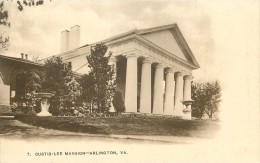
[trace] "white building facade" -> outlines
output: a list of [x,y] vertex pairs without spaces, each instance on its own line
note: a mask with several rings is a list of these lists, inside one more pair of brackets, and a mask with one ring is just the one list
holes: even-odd
[[110,62],[112,64],[117,68],[117,85],[124,98],[126,112],[134,112],[171,115],[191,118],[191,112],[183,112],[184,107],[182,101],[191,100],[191,92],[192,70],[199,68],[199,65],[176,24],[171,24],[163,26],[139,30],[136,29],[107,39],[96,43],[79,47],[80,37],[80,26],[73,26],[70,31],[63,31],[61,38],[61,55],[65,62],[71,62],[72,70],[81,73],[86,73],[88,72],[86,56],[90,54],[90,47],[98,43],[105,43],[108,47],[108,52],[112,52],[112,56]]

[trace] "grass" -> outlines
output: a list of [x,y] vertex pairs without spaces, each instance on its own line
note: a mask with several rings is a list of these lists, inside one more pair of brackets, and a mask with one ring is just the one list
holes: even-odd
[[210,121],[194,120],[184,120],[169,118],[160,118],[162,119],[147,117],[117,117],[109,118],[101,117],[103,118],[80,117],[54,117],[56,116],[48,117],[40,117],[29,115],[31,116],[17,116],[18,120],[31,125],[36,126],[64,131],[68,131],[85,133],[94,134],[102,134],[107,135],[111,134],[118,135],[153,135],[176,136],[184,136],[191,137],[210,138],[214,136],[220,128],[219,122]]

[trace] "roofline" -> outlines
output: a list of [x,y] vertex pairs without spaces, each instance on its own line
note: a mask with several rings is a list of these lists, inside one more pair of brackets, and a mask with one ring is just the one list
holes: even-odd
[[[169,57],[173,58],[177,61],[190,67],[194,69],[197,69],[196,65],[193,64],[184,60],[181,58],[166,50],[155,44],[141,36],[136,34],[133,34],[122,38],[111,41],[105,42],[104,43],[108,46],[115,44],[118,44],[116,43],[126,41],[128,40],[135,39],[142,42],[143,43],[148,46],[153,48],[162,53],[163,53]],[[64,53],[64,55],[68,54],[72,51],[67,51],[69,52]],[[77,56],[85,55],[85,52],[84,54],[79,55]],[[94,46],[97,43],[93,43]],[[70,58],[74,58],[76,56],[74,56]]]
[[165,25],[154,27],[149,28],[145,29],[142,29],[138,30],[137,34],[143,34],[150,33],[155,31],[168,29],[173,28],[178,25],[175,23],[172,24]]
[[194,64],[197,68],[200,68],[200,66],[191,50],[189,47],[189,46],[182,34],[177,24],[176,25],[174,29],[176,29],[176,31],[180,39],[180,41],[184,47],[190,55],[191,58]]
[[122,33],[108,38],[104,40],[99,41],[89,44],[84,45],[76,49],[82,48],[87,46],[91,46],[96,44],[104,42],[108,42],[121,38],[129,35],[134,34],[139,30],[136,29],[132,29],[134,30],[131,30],[127,32]]
[[[156,49],[161,49],[158,51],[160,51],[169,55],[169,53],[172,54],[171,57],[173,57],[179,61],[183,63],[185,62],[186,64],[186,61],[185,61],[172,53],[165,50],[153,43],[143,37],[140,36],[142,34],[150,33],[155,31],[169,29],[175,29],[176,32],[180,42],[183,47],[187,52],[191,58],[191,59],[193,63],[194,64],[188,63],[189,65],[190,66],[195,69],[200,68],[200,67],[194,55],[188,45],[179,28],[177,24],[175,23],[171,23],[173,24],[164,25],[150,28],[142,29],[139,30],[135,29],[113,36],[107,39],[96,42],[91,44],[87,44],[75,49],[72,50],[75,50],[80,49],[88,46],[92,46],[97,44],[100,43],[105,43],[122,41],[122,38],[133,35],[136,36],[138,36],[147,42],[153,47],[156,47]],[[63,54],[66,54],[70,52],[71,51],[68,51]],[[62,54],[55,54],[62,56],[63,52]],[[43,60],[47,59],[45,58],[46,59],[41,59]],[[128,39],[130,38],[125,38]]]
[[137,30],[139,29],[134,29],[117,35],[110,37],[101,41],[100,41],[93,43],[84,45],[80,47],[78,48],[80,48],[93,45],[103,42],[107,42],[115,40],[132,34],[140,34],[153,32],[158,30],[162,30],[172,28],[178,25],[175,23],[171,24],[165,25],[149,28],[143,29]]
[[115,43],[119,42],[124,41],[132,39],[136,39],[140,41],[146,45],[151,47],[163,53],[169,57],[171,57],[175,59],[179,62],[188,66],[194,69],[198,68],[197,67],[196,65],[192,64],[191,63],[184,60],[170,52],[164,49],[148,40],[143,37],[139,36],[141,35],[131,35],[127,37],[116,40],[111,42],[107,42],[107,45],[117,44]]
[[13,61],[20,62],[28,64],[31,64],[37,66],[44,66],[40,63],[34,62],[33,61],[29,61],[24,59],[25,60],[20,60],[20,58],[11,57],[3,55],[0,55],[0,57],[5,58],[3,59],[8,59]]

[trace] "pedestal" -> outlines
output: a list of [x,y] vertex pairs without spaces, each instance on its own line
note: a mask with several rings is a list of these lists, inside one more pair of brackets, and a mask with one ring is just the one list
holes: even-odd
[[41,112],[36,115],[39,116],[53,116],[51,115],[53,114],[49,113],[49,109],[50,103],[49,105],[48,99],[42,99],[41,102]]
[[191,120],[191,109],[188,107],[190,106],[186,107],[183,111],[183,119],[186,120]]

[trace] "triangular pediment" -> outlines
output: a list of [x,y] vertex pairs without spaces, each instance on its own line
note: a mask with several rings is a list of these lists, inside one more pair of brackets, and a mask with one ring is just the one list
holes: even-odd
[[[109,44],[115,44],[116,42],[120,42],[129,39],[138,39],[151,46],[169,55],[171,55],[176,59],[182,62],[185,62],[191,66],[195,69],[200,67],[195,57],[190,49],[181,32],[177,25],[176,23],[172,24],[161,26],[145,29],[140,29],[142,30],[135,29],[109,38],[95,43],[93,43],[93,45],[101,42]],[[85,46],[81,47],[82,48]]]
[[188,62],[188,60],[177,42],[173,35],[171,30],[169,29],[164,29],[166,30],[162,30],[148,33],[141,34],[141,36],[153,43],[169,52],[182,59]]

